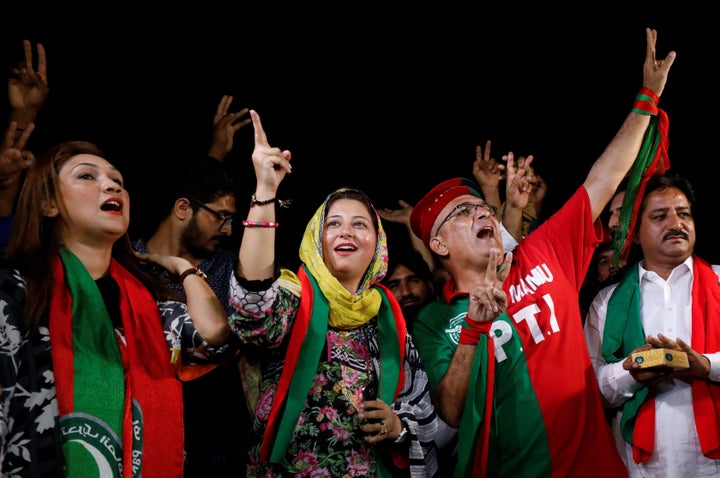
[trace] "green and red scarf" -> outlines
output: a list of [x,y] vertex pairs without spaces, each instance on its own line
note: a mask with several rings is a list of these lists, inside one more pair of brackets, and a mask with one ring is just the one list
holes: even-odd
[[[303,288],[299,307],[292,330],[284,365],[272,405],[261,449],[261,459],[266,462],[277,463],[284,457],[317,370],[321,354],[326,342],[325,337],[328,325],[329,306],[315,279],[302,266],[297,274]],[[379,380],[380,379],[379,398],[388,403],[393,403],[404,385],[403,367],[406,335],[406,327],[399,304],[383,285],[376,284],[382,296],[382,303],[378,316],[381,355]],[[382,460],[377,460],[380,466]]]
[[108,272],[118,285],[124,340],[118,339],[102,296],[95,282],[77,257],[63,246],[52,262],[54,281],[49,319],[51,347],[67,477],[146,477],[182,477],[184,455],[182,390],[172,365],[157,304],[147,289],[128,271],[113,259]]
[[615,246],[614,263],[627,258],[634,239],[638,216],[647,183],[652,176],[665,173],[670,167],[670,161],[668,153],[669,143],[669,118],[665,111],[659,108],[657,116],[653,116],[643,138],[640,150],[632,167],[628,174],[628,178],[619,219],[620,225],[615,237]]
[[[604,329],[602,351],[604,359],[609,363],[624,360],[633,350],[646,343],[641,317],[639,281],[639,267],[636,265],[630,268],[609,299],[606,324]],[[692,295],[692,335],[691,346],[697,353],[713,353],[720,350],[720,286],[717,275],[707,262],[694,255]],[[633,446],[633,458],[636,463],[645,462],[650,459],[654,446],[654,434],[655,412],[654,394],[648,388],[642,387],[623,406],[621,429],[624,439]],[[695,421],[702,453],[710,459],[720,459],[720,384],[696,377],[691,383]]]
[[[495,358],[493,337],[491,330],[494,320],[478,324],[482,329],[472,363],[471,369],[478,373],[471,373],[465,403],[465,410],[458,432],[458,460],[454,476],[471,476],[475,478],[485,478],[487,468],[494,400]],[[509,317],[505,311],[496,320]]]

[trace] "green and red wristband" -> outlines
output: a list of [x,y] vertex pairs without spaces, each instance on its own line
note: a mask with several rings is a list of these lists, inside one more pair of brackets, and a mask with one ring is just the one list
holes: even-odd
[[643,115],[650,116],[657,116],[658,112],[658,108],[659,96],[649,89],[650,88],[643,87],[636,97],[633,105],[632,112]]

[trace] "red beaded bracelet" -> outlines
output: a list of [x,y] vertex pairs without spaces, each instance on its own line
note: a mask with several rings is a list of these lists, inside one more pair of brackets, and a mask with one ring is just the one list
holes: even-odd
[[253,221],[243,220],[242,225],[246,227],[272,228],[277,228],[280,224],[277,222],[261,221]]

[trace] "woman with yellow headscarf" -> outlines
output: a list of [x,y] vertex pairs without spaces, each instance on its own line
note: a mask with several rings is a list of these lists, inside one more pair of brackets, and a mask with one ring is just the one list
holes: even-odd
[[280,182],[290,170],[290,152],[270,147],[256,111],[250,111],[256,132],[253,160],[257,181],[240,248],[237,276],[231,283],[231,302],[238,311],[229,318],[232,329],[244,343],[258,348],[261,373],[253,426],[248,476],[438,476],[436,450],[433,441],[438,425],[425,371],[408,332],[399,306],[392,294],[379,283],[387,269],[387,240],[375,208],[363,192],[353,189],[339,189],[328,196],[309,221],[300,245],[301,265],[297,273],[285,269],[277,271],[275,265],[275,198]]

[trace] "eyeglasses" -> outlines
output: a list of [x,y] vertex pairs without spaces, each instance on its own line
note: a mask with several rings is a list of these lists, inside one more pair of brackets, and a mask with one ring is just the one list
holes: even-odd
[[498,211],[496,207],[485,203],[480,204],[474,203],[462,203],[455,206],[447,216],[443,220],[438,227],[432,237],[437,236],[440,230],[445,223],[458,217],[465,217],[474,215],[479,208],[483,209],[488,213],[480,218],[481,220],[490,216],[497,217],[497,213]]
[[232,225],[233,219],[234,221],[236,215],[226,216],[195,199],[189,199],[192,203],[209,212],[220,222],[219,230],[223,231],[224,230]]

